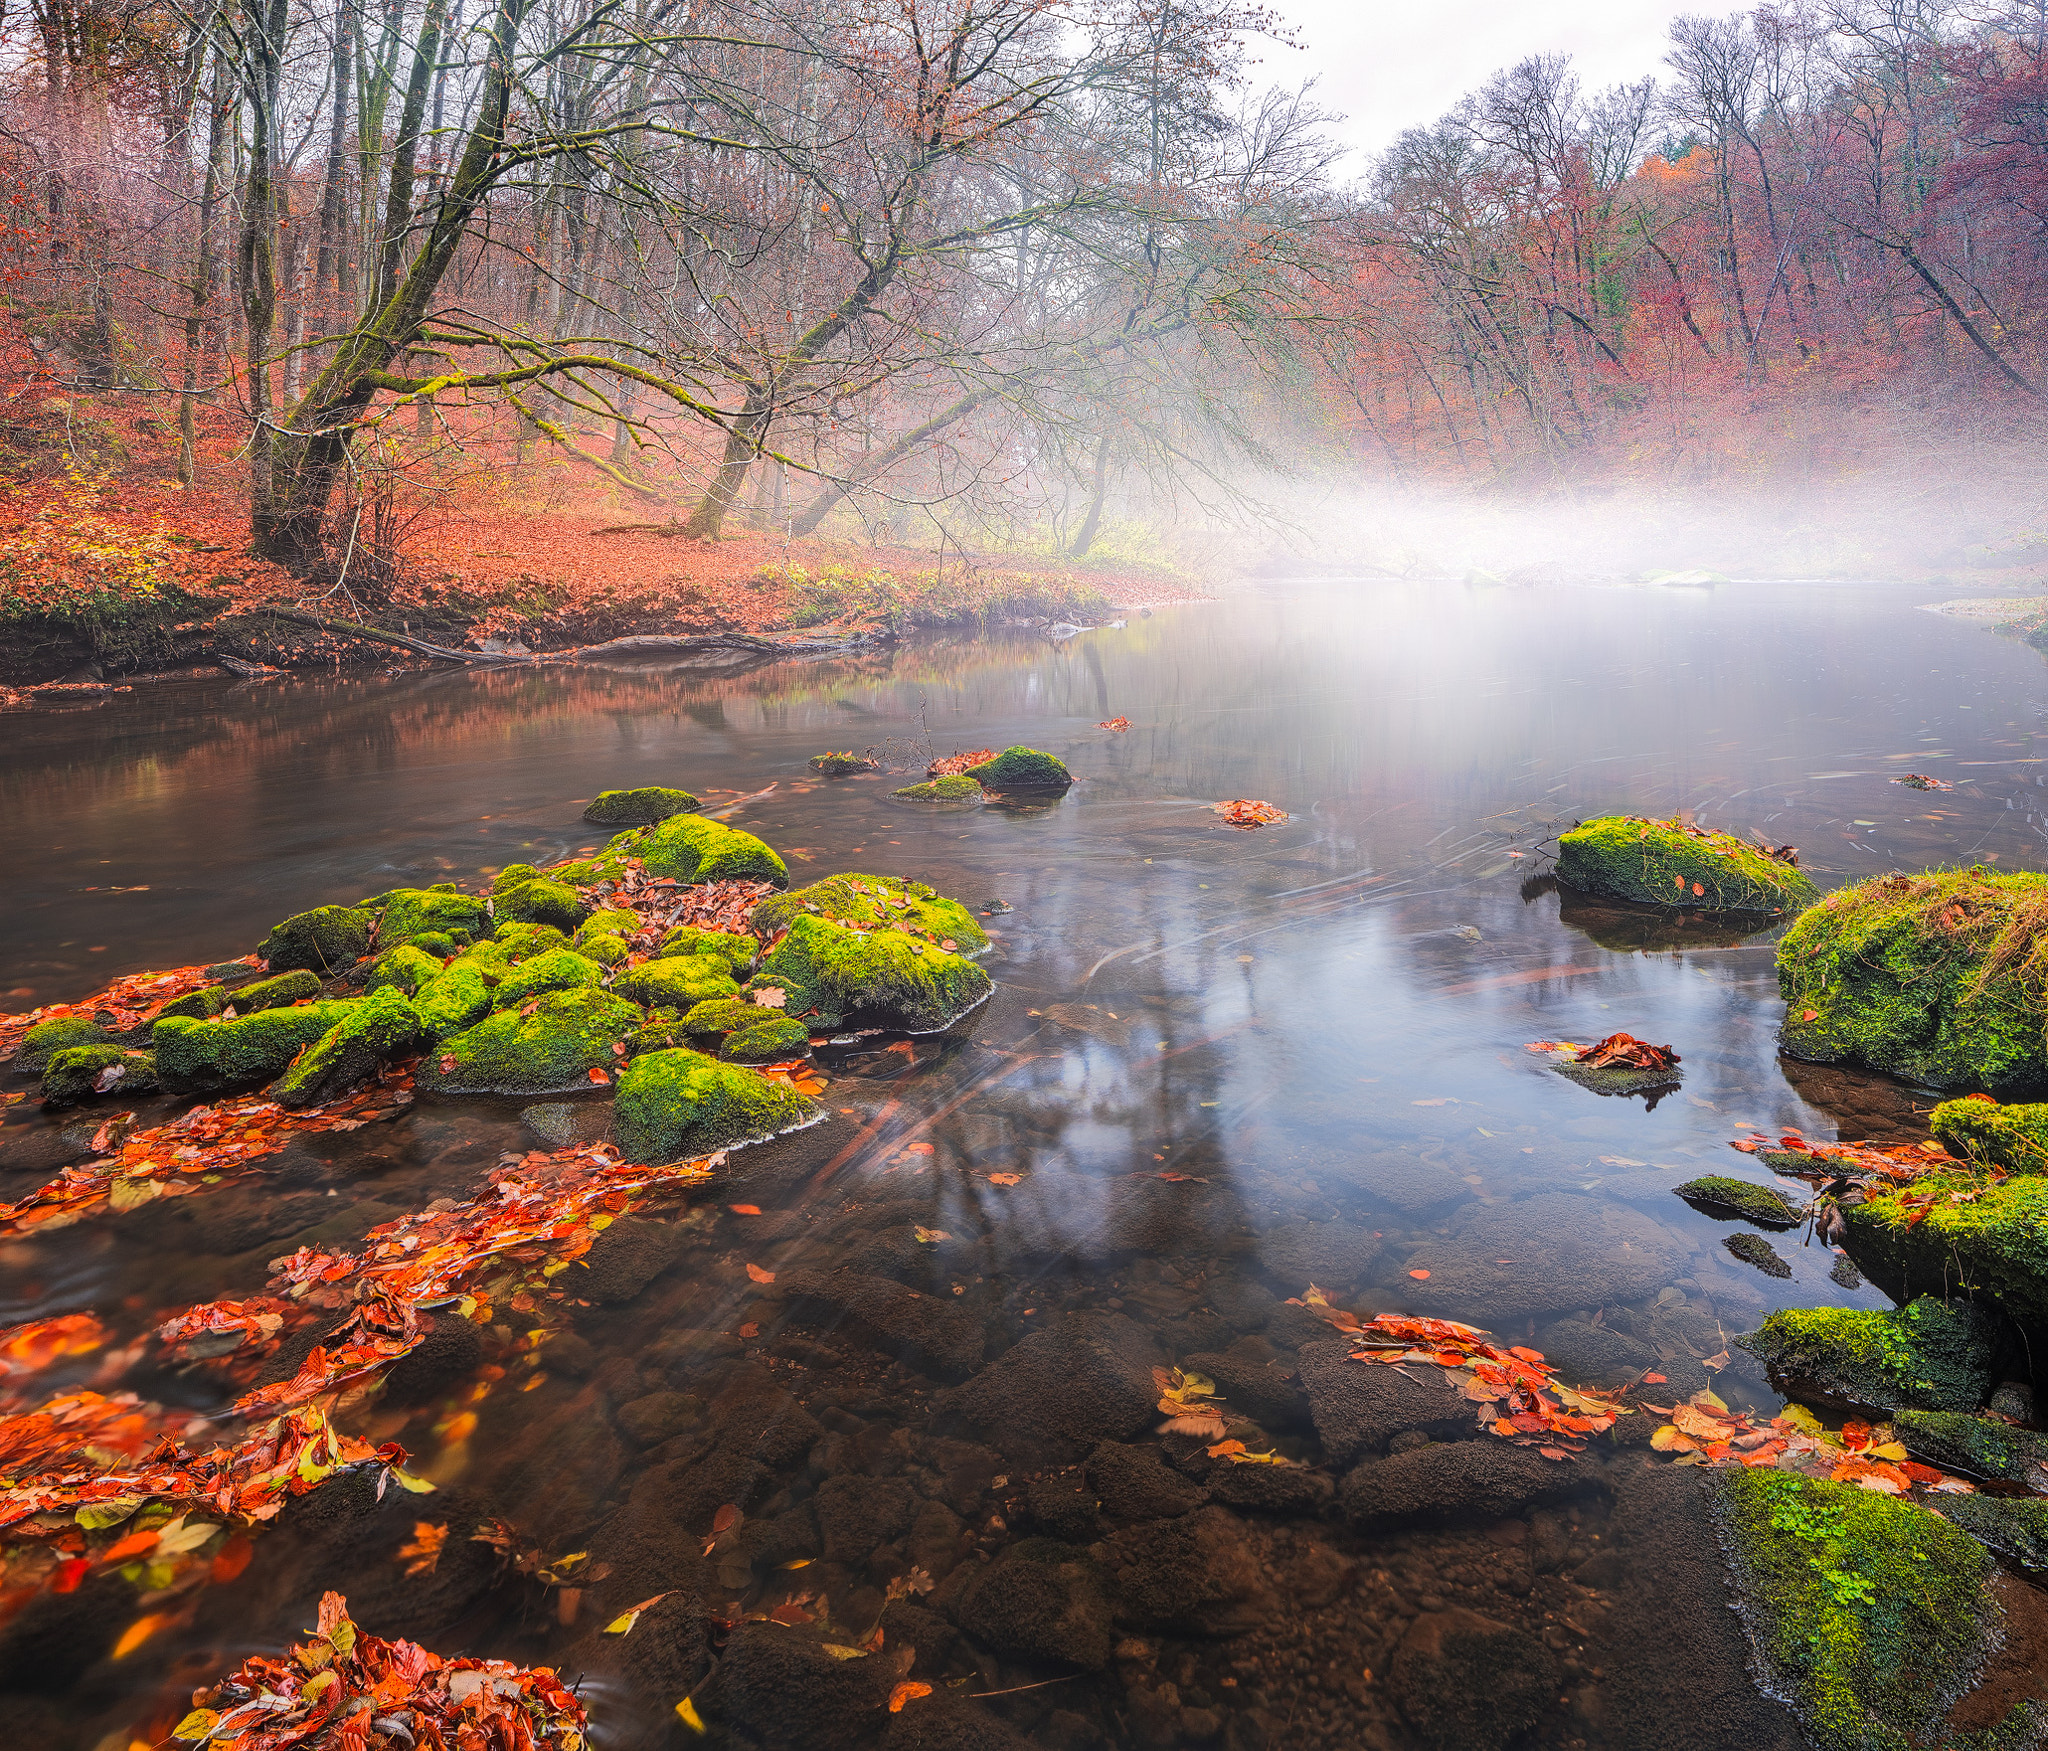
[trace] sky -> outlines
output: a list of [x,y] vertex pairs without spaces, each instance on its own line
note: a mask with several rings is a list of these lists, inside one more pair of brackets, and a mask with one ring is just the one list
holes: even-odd
[[1724,0],[1471,0],[1268,0],[1304,46],[1299,51],[1268,41],[1255,48],[1268,81],[1290,86],[1313,76],[1316,96],[1323,108],[1347,114],[1336,135],[1354,149],[1345,171],[1361,175],[1364,154],[1384,148],[1402,129],[1432,121],[1495,71],[1536,53],[1569,53],[1588,90],[1660,73],[1669,21],[1682,12],[1720,14],[1734,9]]

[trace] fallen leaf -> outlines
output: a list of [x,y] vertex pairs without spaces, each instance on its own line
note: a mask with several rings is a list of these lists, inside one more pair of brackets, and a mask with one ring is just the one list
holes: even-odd
[[691,1698],[687,1696],[675,1705],[674,1712],[686,1727],[696,1734],[702,1735],[706,1733],[707,1729]]
[[398,1547],[397,1558],[414,1558],[403,1570],[407,1576],[435,1573],[450,1531],[446,1524],[437,1525],[422,1521],[415,1524],[413,1541]]
[[776,1278],[775,1273],[749,1262],[746,1266],[747,1275],[755,1282],[765,1284],[774,1282]]
[[623,1635],[631,1631],[640,1615],[662,1599],[670,1595],[663,1591],[628,1608],[604,1627],[604,1634]]
[[897,1684],[891,1691],[888,1704],[889,1712],[898,1713],[911,1701],[932,1694],[932,1685],[919,1681],[905,1681]]
[[594,1084],[605,1085],[609,1083],[610,1078],[606,1071],[601,1068],[593,1067],[587,1072],[589,1081]]
[[990,1183],[1007,1187],[1021,1183],[1022,1175],[1010,1173],[996,1173],[988,1176]]
[[1426,1269],[1414,1269],[1409,1271],[1410,1277],[1417,1280],[1428,1280],[1432,1273]]
[[751,1204],[734,1204],[729,1206],[731,1213],[746,1216],[760,1215],[762,1212],[759,1206]]

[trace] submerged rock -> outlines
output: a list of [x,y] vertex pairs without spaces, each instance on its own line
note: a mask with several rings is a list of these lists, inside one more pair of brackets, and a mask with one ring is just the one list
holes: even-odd
[[1070,1462],[1092,1451],[1104,1440],[1125,1441],[1155,1420],[1158,1393],[1150,1371],[1165,1360],[1148,1331],[1122,1314],[1073,1313],[1022,1339],[957,1391],[949,1405],[1008,1455],[1047,1454]]
[[1073,783],[1071,775],[1059,758],[1020,745],[1006,749],[978,765],[967,769],[965,776],[992,790],[1065,789]]
[[1390,1692],[1424,1742],[1443,1751],[1498,1751],[1552,1714],[1561,1677],[1556,1656],[1536,1636],[1472,1611],[1457,1607],[1420,1615],[1411,1623],[1395,1651],[1388,1674]]
[[1813,902],[1818,890],[1796,867],[1731,834],[1706,832],[1632,816],[1609,816],[1589,821],[1560,836],[1556,879],[1567,888],[1624,901],[1689,910],[1750,912],[1776,915]]
[[326,906],[288,917],[274,927],[256,952],[274,974],[302,968],[325,976],[346,969],[367,952],[377,915],[368,909]]
[[608,847],[639,858],[649,873],[692,885],[725,880],[758,880],[780,889],[788,885],[788,871],[783,861],[762,839],[696,814],[680,814],[634,834],[621,836]]
[[963,1378],[982,1364],[985,1340],[980,1319],[948,1298],[923,1293],[891,1279],[849,1270],[825,1272],[807,1270],[782,1273],[778,1284],[796,1299],[798,1318],[822,1310],[830,1316],[831,1326],[911,1365],[948,1378]]
[[979,801],[983,789],[975,779],[954,773],[894,790],[891,795],[911,801],[933,803],[962,803]]
[[656,786],[600,792],[584,809],[581,817],[585,822],[608,827],[629,827],[653,824],[678,814],[694,812],[701,806],[699,798],[686,790]]
[[73,1105],[102,1093],[125,1097],[154,1091],[158,1086],[153,1052],[127,1049],[117,1045],[70,1046],[54,1054],[43,1072],[41,1096],[45,1105],[59,1107]]
[[356,1006],[351,1000],[326,1000],[265,1010],[249,1017],[201,1022],[185,1018],[158,1019],[150,1037],[160,1086],[169,1093],[212,1094],[269,1082],[282,1074],[302,1049],[315,1043]]
[[395,989],[384,988],[351,1005],[341,1020],[296,1059],[270,1090],[271,1098],[287,1110],[304,1109],[336,1098],[367,1080],[379,1067],[413,1049],[422,1040],[422,1026],[410,1003]]
[[1760,1236],[1746,1232],[1725,1237],[1721,1243],[1729,1253],[1767,1275],[1776,1278],[1789,1279],[1792,1275],[1791,1266]]
[[942,896],[926,884],[901,877],[846,872],[759,902],[750,916],[755,929],[767,937],[787,929],[799,916],[816,916],[866,929],[898,928],[972,958],[986,952],[991,942],[979,920],[963,903]]
[[892,929],[861,930],[806,913],[795,918],[784,938],[764,957],[749,989],[784,992],[785,1014],[814,1020],[821,1029],[835,1029],[856,1014],[870,1025],[895,1026],[914,1033],[941,1031],[986,999],[994,988],[988,974],[968,959]]
[[616,1108],[617,1138],[628,1159],[645,1162],[669,1162],[761,1141],[816,1121],[823,1109],[795,1089],[688,1049],[651,1051],[632,1058],[620,1076]]
[[1972,1413],[1984,1404],[1994,1382],[1994,1321],[1970,1303],[1946,1303],[1924,1295],[1900,1310],[1873,1310],[1832,1307],[1785,1309],[1769,1315],[1757,1330],[1735,1341],[1764,1363],[1787,1396],[1879,1411],[1904,1408]]
[[1761,1227],[1780,1230],[1795,1227],[1802,1218],[1802,1211],[1779,1189],[1725,1176],[1707,1175],[1672,1188],[1679,1197],[1713,1215],[1741,1217]]
[[953,1612],[960,1629],[993,1652],[1019,1658],[1058,1661],[1093,1672],[1107,1665],[1114,1645],[1115,1589],[1113,1578],[1085,1550],[1049,1539],[1029,1538],[1011,1543],[967,1585]]
[[1971,1096],[1938,1104],[1929,1118],[1933,1136],[1955,1157],[1988,1168],[1998,1168],[2010,1173],[2048,1173],[2048,1103],[2003,1105],[1984,1096]]
[[1356,1466],[1343,1481],[1339,1498],[1347,1519],[1362,1527],[1439,1523],[1516,1514],[1532,1506],[1561,1500],[1601,1484],[1603,1476],[1582,1458],[1559,1462],[1489,1434],[1469,1439],[1433,1442]]
[[2048,875],[2018,872],[1995,874],[1978,869],[1880,877],[1836,891],[1801,915],[1776,951],[1780,989],[1787,1006],[1780,1044],[1792,1056],[1822,1063],[1851,1062],[1940,1088],[1982,1088],[1999,1095],[2048,1083],[2048,1042],[2044,1042],[2044,973],[2048,973]]
[[1467,1208],[1452,1219],[1449,1236],[1424,1243],[1411,1254],[1406,1267],[1428,1269],[1428,1279],[1400,1283],[1401,1297],[1416,1310],[1486,1323],[1635,1300],[1669,1285],[1689,1249],[1651,1218],[1602,1200],[1569,1193],[1543,1193],[1530,1198]]
[[605,1081],[620,1060],[612,1049],[640,1024],[640,1010],[617,996],[587,987],[543,994],[531,1016],[510,1007],[444,1039],[421,1062],[416,1081],[423,1092],[541,1094],[591,1088],[593,1070],[605,1071]]

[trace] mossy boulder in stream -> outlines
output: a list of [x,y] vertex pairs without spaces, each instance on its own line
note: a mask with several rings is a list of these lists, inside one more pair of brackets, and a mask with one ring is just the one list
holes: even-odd
[[782,992],[784,1013],[831,1030],[857,1015],[866,1025],[893,1026],[914,1033],[935,1032],[948,1026],[986,999],[994,987],[987,973],[966,958],[893,929],[863,931],[823,918],[802,914],[766,956],[749,984],[750,991]]
[[298,969],[245,984],[231,992],[228,1006],[244,1017],[269,1009],[287,1006],[320,998],[323,988],[319,977],[311,971]]
[[608,850],[621,850],[639,859],[650,874],[692,885],[724,880],[758,880],[780,889],[788,886],[788,870],[783,861],[762,839],[699,815],[676,815],[627,839],[614,841]]
[[157,1020],[150,1036],[159,1083],[166,1092],[211,1094],[268,1082],[282,1074],[297,1054],[336,1026],[355,1005],[350,999],[325,1001],[268,1009],[254,1015],[227,1020],[200,1021],[176,1017]]
[[530,1015],[518,1008],[501,1008],[481,1022],[443,1040],[423,1058],[416,1078],[420,1090],[450,1093],[542,1094],[592,1088],[592,1070],[603,1071],[607,1081],[620,1061],[613,1049],[639,1027],[642,1017],[637,1006],[604,991],[588,987],[542,994]]
[[445,935],[461,946],[489,933],[492,924],[489,909],[480,898],[462,893],[451,884],[438,884],[429,888],[399,888],[361,902],[364,907],[381,910],[377,938],[380,948],[389,949],[428,933]]
[[968,769],[964,775],[990,790],[1065,789],[1074,783],[1070,772],[1057,757],[1019,745],[1005,749],[988,760]]
[[965,803],[979,801],[983,794],[981,785],[974,779],[962,774],[951,774],[894,790],[892,796],[916,802],[933,803]]
[[1998,1095],[2048,1086],[2048,1040],[2044,1040],[2048,958],[2048,874],[1970,870],[1879,877],[1835,892],[1802,914],[1777,947],[1777,970],[1786,1008],[1780,1044],[1797,1059],[1855,1063],[1939,1088],[1982,1089]]
[[1758,1330],[1735,1340],[1767,1366],[1775,1383],[1790,1396],[1877,1412],[1910,1408],[1972,1413],[1984,1404],[1994,1383],[1995,1317],[1967,1302],[1949,1303],[1924,1295],[1899,1310],[1875,1310],[1826,1307],[1787,1309],[1767,1315]]
[[1908,1184],[1867,1195],[1862,1203],[1841,1205],[1847,1229],[1845,1248],[1863,1271],[1896,1298],[1923,1293],[1967,1293],[1989,1298],[2023,1327],[2048,1332],[2048,1175],[2017,1175],[1995,1184],[1962,1168],[1935,1170]]
[[752,1026],[765,1016],[782,1013],[756,1004],[749,998],[734,996],[708,1000],[695,1004],[682,1015],[679,1025],[685,1032],[696,1035],[721,1035]]
[[1673,1188],[1677,1195],[1711,1215],[1740,1217],[1766,1229],[1784,1230],[1793,1227],[1802,1219],[1803,1211],[1778,1189],[1721,1175],[1707,1175]]
[[719,1058],[732,1063],[757,1064],[807,1057],[809,1053],[809,1028],[802,1023],[773,1011],[756,1009],[756,1020],[729,1032],[720,1049]]
[[476,964],[465,959],[452,962],[434,978],[422,984],[413,996],[413,1006],[427,1038],[436,1041],[467,1029],[492,1010],[492,989]]
[[153,1052],[128,1049],[117,1045],[71,1046],[54,1054],[43,1073],[41,1094],[44,1104],[54,1107],[70,1106],[98,1095],[130,1096],[155,1091],[158,1086]]
[[516,963],[503,976],[492,995],[493,1008],[502,1008],[519,1004],[544,993],[601,986],[604,969],[594,960],[567,948],[548,950]]
[[2011,1173],[2048,1173],[2048,1104],[2001,1104],[1983,1096],[1970,1096],[1936,1105],[1929,1120],[1933,1135],[1954,1157]]
[[726,960],[708,955],[680,955],[647,961],[618,975],[613,988],[639,1004],[685,1010],[703,1001],[736,996],[739,989]]
[[1633,816],[1609,816],[1588,821],[1560,836],[1555,876],[1562,885],[1580,892],[1637,903],[1692,910],[1782,914],[1809,903],[1818,895],[1813,883],[1793,866],[1730,834],[1715,833]]
[[582,818],[585,822],[608,827],[620,828],[652,824],[682,813],[694,812],[700,807],[700,798],[685,790],[667,787],[652,786],[632,789],[600,792],[583,811]]
[[[2035,1497],[2018,1498],[1979,1495],[1944,1495],[1939,1508],[1943,1516],[1989,1549],[2009,1557],[2028,1570],[2048,1570],[2048,1501]],[[1968,1751],[2004,1751],[2007,1741],[1976,1739],[1958,1742]],[[2015,1751],[2029,1751],[2043,1741],[2037,1738],[2011,1742]]]
[[493,892],[494,913],[498,920],[550,926],[566,933],[575,930],[591,911],[574,889],[565,883],[544,879],[534,879]]
[[1739,1612],[1753,1649],[1762,1687],[1788,1702],[1817,1751],[1905,1751],[1913,1744],[1946,1744],[1938,1732],[1948,1711],[1973,1683],[2003,1632],[2003,1611],[1989,1587],[1996,1565],[1975,1539],[1918,1503],[1771,1468],[1717,1472],[1707,1486],[1730,1563]]
[[114,1038],[106,1029],[86,1016],[57,1017],[34,1025],[26,1030],[16,1051],[13,1069],[26,1074],[42,1074],[56,1054],[69,1048],[112,1044]]
[[389,988],[409,997],[442,972],[443,962],[408,942],[386,951],[378,957],[366,985],[367,991],[374,992]]
[[312,1107],[340,1097],[369,1079],[382,1065],[409,1052],[421,1043],[424,1033],[420,1018],[399,990],[387,986],[354,1003],[340,1021],[300,1054],[269,1090],[270,1097],[288,1111]]
[[[187,994],[163,1005],[157,1012],[156,1019],[172,1016],[201,1020],[211,1019],[221,1014],[230,1005],[231,999],[226,985],[214,985]],[[315,988],[317,993],[318,983],[315,979]]]
[[656,1051],[633,1058],[620,1077],[616,1106],[616,1136],[628,1159],[643,1162],[669,1162],[763,1140],[808,1124],[823,1116],[819,1105],[787,1085],[688,1049]]
[[901,929],[971,958],[986,952],[991,942],[980,922],[964,904],[940,895],[927,884],[902,877],[850,872],[831,876],[802,888],[764,899],[755,906],[749,918],[755,929],[767,937],[785,929],[800,916],[815,916],[870,929],[889,927]]
[[754,936],[723,932],[694,926],[681,926],[669,931],[661,943],[660,954],[663,958],[683,956],[709,958],[720,962],[736,978],[743,976],[752,966],[759,955],[761,944]]
[[2036,1490],[2048,1490],[2048,1434],[2022,1428],[1996,1418],[1950,1411],[1902,1409],[1891,1418],[1896,1436],[1916,1458],[1947,1470],[2025,1485]]
[[346,969],[367,953],[377,914],[364,908],[325,906],[294,915],[275,925],[257,951],[273,974],[302,968],[324,976]]
[[838,777],[877,770],[876,762],[864,756],[849,752],[827,752],[812,756],[808,763],[813,770],[826,777]]
[[626,909],[599,910],[585,920],[575,933],[573,944],[578,952],[608,968],[618,965],[630,956],[632,940],[642,926],[638,914]]

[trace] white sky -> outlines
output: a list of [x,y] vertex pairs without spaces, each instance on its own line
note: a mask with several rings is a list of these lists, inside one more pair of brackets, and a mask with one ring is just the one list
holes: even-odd
[[1382,149],[1404,128],[1432,121],[1490,74],[1534,53],[1570,53],[1588,91],[1661,71],[1668,22],[1683,11],[1720,15],[1734,9],[1727,0],[1390,0],[1269,0],[1304,45],[1300,51],[1263,41],[1253,51],[1263,59],[1254,82],[1292,86],[1313,75],[1321,106],[1347,115],[1336,135],[1355,150],[1343,171],[1363,173],[1361,153]]

